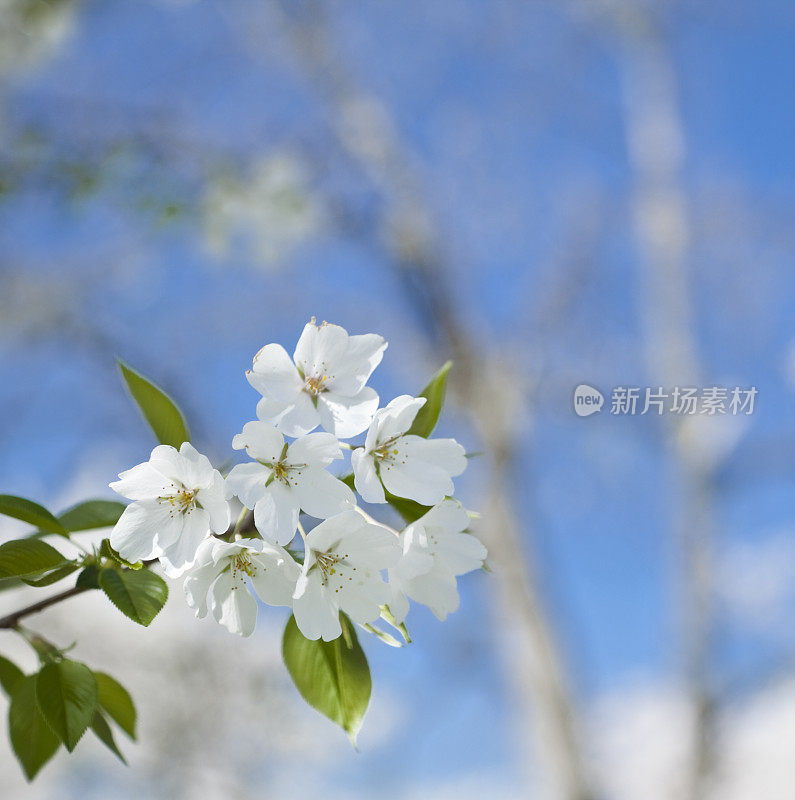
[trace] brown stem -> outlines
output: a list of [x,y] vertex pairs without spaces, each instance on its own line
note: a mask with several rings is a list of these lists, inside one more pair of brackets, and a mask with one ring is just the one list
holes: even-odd
[[45,609],[62,601],[87,591],[87,587],[81,587],[75,586],[58,594],[32,604],[10,614],[4,617],[0,618],[0,629],[14,629],[22,618]]

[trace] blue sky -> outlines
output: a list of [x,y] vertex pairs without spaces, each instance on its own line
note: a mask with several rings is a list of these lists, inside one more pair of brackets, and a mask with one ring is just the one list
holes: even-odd
[[[377,243],[327,226],[275,266],[238,255],[219,260],[206,250],[196,214],[204,179],[220,163],[243,171],[258,157],[283,148],[312,155],[315,181],[373,217],[378,201],[373,188],[332,142],[328,109],[269,16],[251,2],[141,3],[93,2],[80,11],[74,33],[45,62],[6,81],[0,165],[19,165],[21,132],[36,129],[54,154],[105,165],[110,177],[97,191],[75,201],[58,189],[52,160],[42,159],[32,179],[0,203],[0,280],[28,282],[58,311],[54,323],[34,304],[33,319],[4,325],[0,337],[0,487],[47,503],[58,497],[76,466],[98,451],[117,453],[119,470],[143,459],[151,444],[113,370],[116,353],[166,386],[187,409],[199,445],[221,463],[232,435],[253,415],[256,395],[241,377],[256,350],[270,340],[291,347],[310,315],[386,336],[391,346],[372,383],[384,399],[419,389],[447,354],[428,350],[418,318]],[[583,225],[589,267],[575,300],[544,343],[552,358],[530,434],[517,419],[517,435],[526,442],[512,490],[533,534],[536,569],[579,696],[587,700],[643,675],[674,676],[680,663],[672,608],[677,550],[668,533],[676,482],[658,423],[651,419],[577,418],[570,411],[570,392],[580,380],[602,387],[658,385],[644,368],[638,295],[639,258],[631,226],[632,180],[625,149],[616,39],[553,4],[449,2],[331,5],[332,26],[353,77],[388,107],[415,161],[453,271],[454,301],[476,336],[497,353],[515,353],[512,369],[527,371],[536,347],[534,321]],[[722,546],[792,527],[794,473],[786,460],[769,465],[765,445],[793,439],[793,380],[785,365],[795,339],[792,223],[795,197],[793,7],[781,1],[747,6],[709,1],[695,9],[676,6],[667,20],[687,145],[685,184],[695,236],[691,257],[699,346],[707,383],[759,386],[758,407],[730,464],[734,476],[717,500]],[[462,609],[443,627],[421,610],[413,612],[414,646],[397,653],[369,644],[373,673],[409,704],[411,722],[391,744],[364,752],[339,780],[404,782],[475,767],[518,774],[509,725],[511,699],[495,649],[488,585],[500,576],[474,575],[462,580]],[[721,650],[725,669],[780,658],[781,641],[747,640],[727,626]],[[138,202],[148,193],[188,209],[169,225],[157,224]],[[474,463],[460,485],[463,501],[476,506],[487,464]],[[450,408],[440,430],[478,448],[462,412]],[[127,156],[103,161],[112,143],[128,143]]]

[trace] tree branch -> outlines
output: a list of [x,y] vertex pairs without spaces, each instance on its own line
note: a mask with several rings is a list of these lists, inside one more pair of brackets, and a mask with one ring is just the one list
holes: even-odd
[[10,614],[0,618],[0,629],[14,629],[22,618],[41,611],[62,601],[78,595],[88,590],[88,587],[83,587],[75,586],[70,589],[64,591],[58,594],[32,604]]

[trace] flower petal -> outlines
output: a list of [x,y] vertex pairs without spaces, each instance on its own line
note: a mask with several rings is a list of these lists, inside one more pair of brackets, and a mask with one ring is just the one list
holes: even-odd
[[186,464],[186,458],[182,456],[178,450],[169,445],[158,445],[151,451],[150,460],[150,464],[158,471],[166,477],[179,484],[186,484],[185,479],[187,478],[188,468]]
[[262,537],[267,541],[275,544],[286,545],[293,539],[298,526],[299,508],[296,498],[278,482],[274,482],[265,491],[262,497],[254,506],[254,514],[255,526]]
[[161,565],[168,576],[174,578],[180,577],[194,562],[199,547],[209,534],[209,514],[203,509],[195,508],[183,516],[181,533],[173,543],[167,546],[161,545],[162,553],[160,557]]
[[364,387],[356,396],[349,397],[330,391],[324,392],[319,395],[317,409],[323,428],[341,438],[347,438],[358,435],[368,428],[377,409],[379,400],[377,393],[371,387]]
[[254,573],[251,577],[251,581],[257,594],[262,601],[273,606],[291,606],[298,576],[301,568],[283,548],[266,543],[262,552],[251,556],[251,561],[254,568]]
[[[328,551],[342,539],[366,523],[362,516],[356,510],[347,510],[325,520],[316,526],[307,534],[306,543],[306,548],[308,552],[315,550],[322,552]],[[306,562],[305,567],[311,566],[311,562]]]
[[405,620],[409,610],[409,603],[408,598],[399,582],[393,581],[392,572],[390,569],[389,583],[391,594],[390,599],[388,603],[389,609],[398,625]]
[[149,462],[145,462],[119,474],[119,480],[109,484],[110,488],[119,494],[132,500],[152,499],[170,494],[177,490],[177,486],[171,479],[166,477]]
[[284,437],[273,425],[262,421],[252,421],[245,424],[241,433],[237,434],[233,437],[232,444],[233,449],[241,449],[245,447],[246,451],[252,458],[271,463],[277,462],[280,458],[284,443]]
[[211,463],[207,457],[196,450],[190,442],[184,442],[181,446],[179,452],[182,475],[181,480],[186,487],[193,489],[209,485],[213,478],[214,470]]
[[355,496],[348,486],[322,468],[310,468],[301,471],[300,477],[297,477],[292,492],[302,510],[311,516],[319,518],[327,518],[344,511],[348,508],[355,506]]
[[405,435],[398,442],[399,450],[404,457],[409,460],[425,461],[439,467],[452,476],[457,476],[464,472],[468,464],[463,446],[453,438],[428,439],[414,435]]
[[288,464],[297,465],[303,464],[309,467],[323,467],[327,466],[337,459],[342,458],[342,453],[338,441],[335,436],[329,433],[319,432],[300,437],[289,446],[285,460]]
[[383,487],[376,472],[374,459],[372,455],[367,454],[364,448],[356,448],[351,455],[351,462],[354,473],[354,481],[356,489],[366,503],[385,503],[386,499]]
[[440,533],[436,535],[429,530],[429,551],[433,554],[437,567],[454,575],[460,575],[481,568],[487,555],[487,551],[484,545],[473,535],[465,533]]
[[291,437],[298,437],[307,434],[320,424],[320,417],[309,395],[302,391],[295,397],[293,402],[287,404],[265,398],[259,401],[257,407],[257,415],[259,419],[275,426],[284,434]]
[[403,552],[397,536],[385,527],[367,522],[358,514],[361,524],[354,528],[351,521],[351,527],[340,546],[349,556],[350,562],[361,567],[379,570],[397,566]]
[[393,494],[411,499],[424,505],[434,505],[453,493],[454,487],[451,475],[460,474],[467,465],[463,447],[451,439],[440,439],[428,440],[421,437],[411,435],[399,438],[394,445],[395,455],[388,461],[382,462],[378,473],[386,489]]
[[178,532],[181,527],[181,521],[172,519],[167,505],[154,500],[142,500],[128,505],[114,527],[110,535],[111,546],[124,558],[130,561],[136,561],[153,558],[160,554],[157,541],[158,532],[174,529]]
[[303,383],[295,366],[282,346],[277,344],[267,344],[254,357],[252,369],[246,372],[246,377],[251,385],[265,397],[273,400],[289,403],[302,391]]
[[469,525],[471,520],[465,508],[456,500],[449,498],[436,505],[416,521],[426,528],[440,528],[447,532],[459,532],[465,530]]
[[380,617],[380,607],[388,602],[391,596],[388,585],[384,582],[379,573],[366,574],[364,580],[357,585],[354,581],[341,583],[338,595],[340,607],[355,622],[361,624],[372,622]]
[[409,395],[402,395],[397,397],[376,413],[366,439],[365,449],[369,451],[374,449],[380,444],[405,433],[411,426],[421,407],[427,402],[425,398],[415,398]]
[[189,607],[196,609],[196,616],[203,619],[207,613],[207,595],[210,587],[224,567],[224,564],[217,564],[210,562],[195,567],[185,576],[184,590]]
[[256,462],[247,462],[233,467],[226,479],[226,486],[246,507],[251,508],[263,497],[266,491],[265,485],[272,472],[270,468]]
[[196,499],[208,513],[210,528],[214,533],[222,533],[230,526],[230,512],[229,505],[226,495],[226,487],[224,479],[217,470],[213,470],[213,475],[209,486],[198,491]]
[[431,572],[418,576],[406,584],[406,591],[415,602],[428,606],[439,620],[444,621],[449,613],[453,613],[458,608],[460,600],[455,577],[449,575],[433,569]]
[[293,598],[293,612],[297,626],[306,639],[315,640],[321,638],[325,641],[330,641],[339,637],[342,632],[340,623],[338,606],[326,595],[320,582],[319,572],[306,578],[301,595]]
[[375,469],[375,459],[359,447],[351,453],[351,465],[353,469],[353,483],[365,503],[386,503],[386,496]]
[[330,370],[335,367],[346,351],[348,346],[348,334],[342,327],[327,323],[318,326],[313,322],[309,322],[305,327],[300,337],[295,350],[294,357],[295,363],[302,368],[306,377],[327,375],[331,378]]
[[340,360],[333,365],[334,377],[330,378],[327,385],[330,390],[340,395],[353,396],[359,393],[364,387],[371,374],[381,361],[387,344],[383,337],[376,334],[365,334],[349,336],[346,351]]
[[215,619],[231,632],[247,637],[255,630],[257,616],[257,603],[254,597],[249,592],[244,580],[240,579],[233,579],[230,571],[222,573],[210,589],[211,606]]

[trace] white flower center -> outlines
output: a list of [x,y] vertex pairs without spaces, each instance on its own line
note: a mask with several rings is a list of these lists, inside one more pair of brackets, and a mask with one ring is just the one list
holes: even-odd
[[280,460],[274,463],[268,463],[265,465],[271,468],[272,474],[268,481],[275,480],[279,481],[288,487],[297,485],[298,481],[297,479],[301,477],[303,469],[307,468],[308,464],[290,464]]
[[[397,435],[380,444],[372,452],[375,461],[388,466],[396,462],[400,455],[400,451],[397,444],[402,435]],[[405,463],[405,457],[401,460]]]
[[160,496],[157,498],[160,503],[166,503],[170,505],[169,514],[171,518],[178,514],[184,515],[190,513],[197,505],[196,497],[198,493],[198,489],[190,490],[183,486],[171,495]]
[[329,578],[341,572],[343,566],[348,566],[355,572],[357,567],[351,565],[344,560],[350,557],[346,554],[340,554],[332,552],[315,551],[313,553],[315,558],[315,562],[319,568],[323,576],[321,582],[323,586],[327,586]]
[[303,390],[315,399],[323,392],[328,390],[325,384],[329,378],[329,376],[325,374],[317,376],[309,376],[305,378]]
[[235,581],[238,577],[238,572],[243,573],[251,577],[255,576],[256,572],[256,567],[252,562],[248,552],[242,551],[235,556],[232,560],[232,576]]

